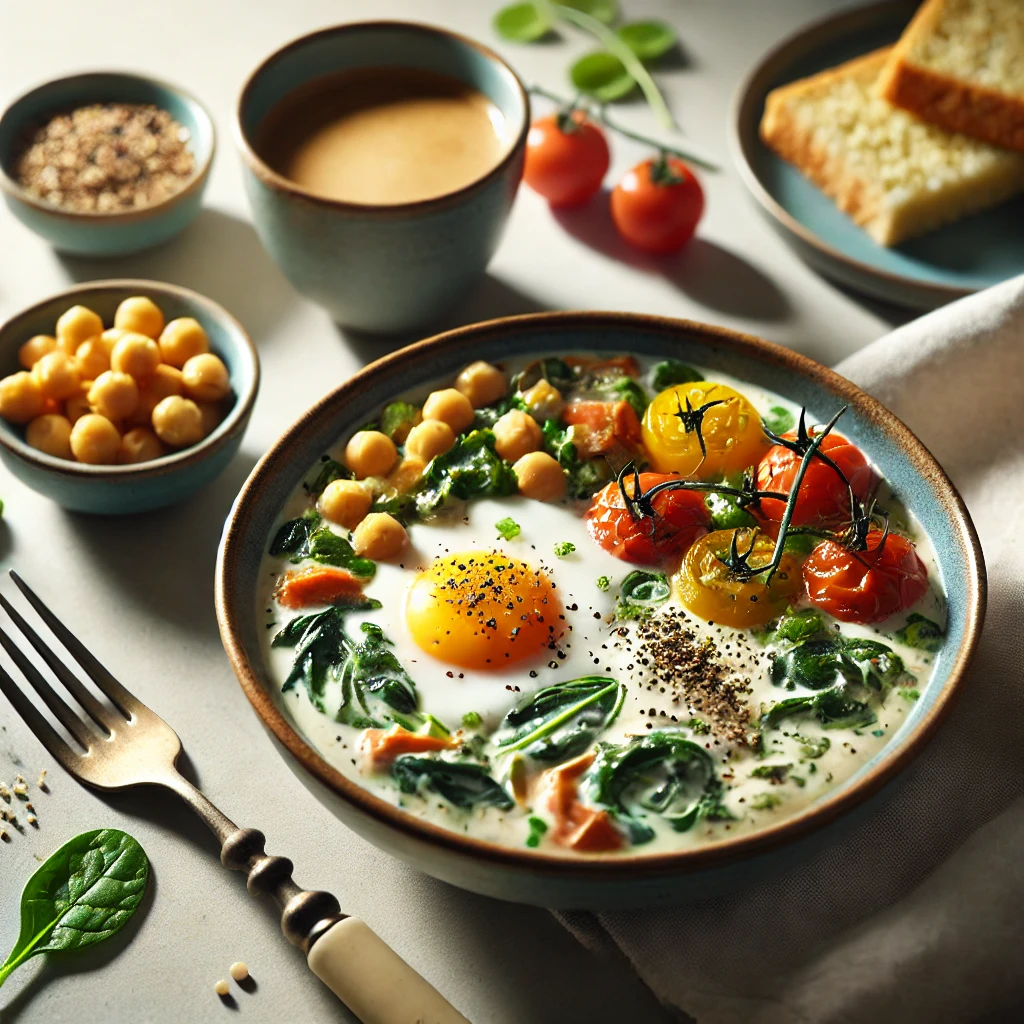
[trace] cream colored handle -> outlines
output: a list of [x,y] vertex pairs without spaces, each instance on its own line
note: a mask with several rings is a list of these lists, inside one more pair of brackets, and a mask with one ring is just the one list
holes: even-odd
[[365,1024],[471,1024],[468,1020],[453,1007],[360,919],[348,917],[335,924],[315,941],[307,957],[310,968],[356,1015]]

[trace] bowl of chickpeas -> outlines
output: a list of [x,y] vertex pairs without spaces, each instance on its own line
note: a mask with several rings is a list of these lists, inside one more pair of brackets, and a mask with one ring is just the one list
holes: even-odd
[[161,507],[186,497],[214,479],[237,452],[257,394],[260,369],[256,350],[242,326],[218,304],[188,289],[150,281],[120,280],[87,284],[45,299],[11,318],[0,329],[0,458],[15,477],[68,509],[99,514],[128,514]]

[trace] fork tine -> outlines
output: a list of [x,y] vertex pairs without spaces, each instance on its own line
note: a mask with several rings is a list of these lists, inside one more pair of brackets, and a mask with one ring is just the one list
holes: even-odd
[[10,575],[16,585],[53,633],[99,688],[127,719],[148,711],[147,707],[120,683],[54,614],[14,570],[10,570]]
[[80,756],[69,747],[27,698],[8,673],[0,665],[0,689],[37,738],[54,758],[62,764],[67,770],[77,774]]
[[82,720],[65,702],[29,660],[24,653],[10,638],[4,630],[0,627],[0,643],[52,713],[84,749],[88,750],[95,738]]
[[53,652],[2,594],[0,594],[0,605],[66,688],[102,730],[109,734],[113,731],[114,720],[115,716],[96,699],[70,670]]

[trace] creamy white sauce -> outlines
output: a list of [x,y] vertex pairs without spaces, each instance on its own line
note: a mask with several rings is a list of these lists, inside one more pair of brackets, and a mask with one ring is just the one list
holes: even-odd
[[[409,526],[411,545],[396,564],[381,563],[364,593],[383,602],[380,611],[350,614],[345,629],[353,636],[363,620],[382,626],[404,668],[415,681],[422,708],[455,731],[468,711],[482,715],[485,735],[525,696],[543,686],[591,674],[607,676],[627,685],[621,713],[600,738],[614,743],[658,729],[678,729],[708,749],[725,786],[724,802],[734,821],[703,821],[689,831],[675,832],[654,814],[644,821],[656,831],[654,840],[639,846],[625,845],[618,854],[654,854],[757,831],[796,813],[845,784],[898,733],[914,703],[899,690],[924,689],[938,656],[899,643],[890,635],[905,623],[906,613],[872,627],[830,621],[842,634],[882,640],[903,659],[908,673],[917,678],[900,683],[875,710],[878,721],[862,729],[825,729],[811,716],[796,717],[764,732],[765,748],[760,755],[743,746],[729,747],[687,727],[692,712],[636,673],[635,624],[615,621],[617,585],[633,567],[600,549],[586,532],[579,503],[548,505],[518,497],[473,501],[445,520]],[[502,552],[543,570],[555,583],[565,611],[566,628],[557,652],[496,672],[473,671],[437,661],[415,644],[404,618],[405,594],[415,575],[442,554],[482,549]],[[437,796],[402,795],[388,775],[368,770],[357,748],[361,730],[334,721],[341,689],[328,690],[326,715],[313,707],[301,685],[274,697],[307,741],[336,769],[385,800],[440,825],[487,841],[522,848],[529,831],[528,816],[547,814],[539,808],[461,810]],[[719,656],[737,676],[750,680],[749,704],[755,719],[761,706],[809,692],[782,690],[770,682],[768,653],[749,632],[710,625],[687,613],[686,628],[715,643]],[[313,607],[297,612],[278,607],[271,594],[280,574],[296,566],[265,555],[257,613],[264,626],[264,653],[272,679],[281,685],[291,669],[294,650],[270,645],[275,634],[291,617],[319,610]],[[909,513],[907,529],[928,569],[931,589],[913,610],[945,625],[945,606],[936,558],[929,537]],[[717,372],[710,377],[743,393],[762,414],[777,405],[799,413],[791,403],[758,387]],[[299,516],[310,504],[301,487],[281,513],[280,522]],[[760,766],[793,765],[786,780],[780,783],[750,774]],[[494,523],[508,516],[522,527],[521,535],[509,541],[499,539]],[[803,744],[823,737],[832,741],[829,750],[814,759],[805,755]],[[581,856],[545,838],[540,845],[544,852]],[[575,543],[575,552],[559,559],[552,549],[560,540]],[[403,398],[419,403],[432,388],[426,387]],[[595,583],[603,575],[613,582],[605,593]],[[884,487],[879,500],[883,507],[894,497]],[[502,777],[500,758],[492,764],[492,775]],[[683,610],[674,597],[662,608]],[[340,459],[346,437],[332,453]]]

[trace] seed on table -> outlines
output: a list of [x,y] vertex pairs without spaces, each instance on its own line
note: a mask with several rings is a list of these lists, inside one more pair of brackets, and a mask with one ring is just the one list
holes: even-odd
[[225,997],[229,995],[230,989],[229,982],[225,979],[219,979],[214,986],[214,990],[217,995],[221,997]]
[[229,972],[233,980],[240,982],[248,978],[249,972],[247,965],[243,962],[235,962],[229,967]]

